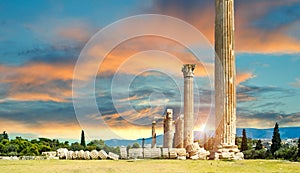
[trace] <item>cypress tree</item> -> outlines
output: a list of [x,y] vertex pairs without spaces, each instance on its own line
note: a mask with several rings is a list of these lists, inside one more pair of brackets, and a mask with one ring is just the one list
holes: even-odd
[[9,140],[8,135],[5,130],[3,133],[3,139],[5,139]]
[[273,133],[272,141],[271,150],[272,154],[274,155],[274,154],[281,146],[281,140],[279,130],[279,126],[277,122],[276,122]]
[[246,131],[247,130],[243,129],[242,136],[242,142],[241,147],[241,151],[245,151],[248,150],[247,139],[246,135]]
[[85,138],[84,130],[82,130],[81,135],[81,141],[80,145],[83,145],[81,146],[86,147]]
[[260,150],[264,147],[263,146],[260,139],[259,139],[256,144],[255,150]]

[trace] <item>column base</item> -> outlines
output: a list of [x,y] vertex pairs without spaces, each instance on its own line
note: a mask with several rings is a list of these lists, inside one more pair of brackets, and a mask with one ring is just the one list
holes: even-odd
[[231,160],[243,160],[244,158],[244,156],[242,152],[240,152],[240,151],[236,145],[229,145],[224,144],[216,146],[215,151],[211,153],[211,154],[210,158],[216,160],[222,159]]

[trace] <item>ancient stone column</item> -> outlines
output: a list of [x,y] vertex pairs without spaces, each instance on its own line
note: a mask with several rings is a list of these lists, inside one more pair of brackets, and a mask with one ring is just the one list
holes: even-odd
[[236,128],[236,70],[235,63],[234,40],[234,0],[216,0],[215,3],[216,16],[215,17],[215,50],[216,54],[215,59],[215,102],[216,124],[215,149],[220,152],[223,152],[222,148],[226,148],[225,152],[230,148],[237,152],[238,152],[237,148],[235,144]]
[[156,148],[156,130],[155,132],[156,125],[156,121],[153,121],[152,124],[152,143],[151,147],[154,148]]
[[184,64],[182,70],[184,78],[184,146],[185,148],[189,145],[193,143],[194,139],[193,134],[193,121],[194,111],[193,86],[193,82],[194,70],[196,65],[194,64]]
[[184,121],[182,116],[179,116],[175,121],[175,127],[174,142],[174,147],[177,148],[183,148],[183,133],[184,125]]
[[172,120],[173,114],[173,110],[171,109],[167,109],[165,118],[164,119],[164,143],[163,147],[166,148],[172,148],[173,140],[173,133],[172,129],[173,119]]

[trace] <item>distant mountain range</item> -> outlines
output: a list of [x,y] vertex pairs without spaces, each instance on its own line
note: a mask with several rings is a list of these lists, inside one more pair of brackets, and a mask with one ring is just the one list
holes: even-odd
[[[273,128],[266,129],[246,128],[245,127],[247,137],[249,138],[256,139],[271,139],[273,134]],[[280,131],[281,139],[295,138],[299,138],[300,136],[300,127],[282,127],[278,130]],[[124,146],[131,145],[136,142],[140,144],[141,146],[142,142],[142,139],[131,140],[121,139],[112,139],[110,140],[106,140],[105,143],[110,146]],[[163,135],[158,135],[157,138],[157,145],[162,145],[163,143]],[[237,128],[237,136],[242,136],[242,132],[243,128]],[[195,139],[203,138],[202,137],[200,133],[202,132],[195,132]],[[145,138],[145,144],[151,144],[151,137],[147,138]]]
[[[265,129],[246,128],[245,128],[247,137],[249,138],[258,139],[271,139],[273,135],[273,128]],[[279,130],[281,138],[282,139],[295,138],[299,138],[300,136],[300,127],[280,127]],[[237,136],[242,136],[242,128],[237,128]]]

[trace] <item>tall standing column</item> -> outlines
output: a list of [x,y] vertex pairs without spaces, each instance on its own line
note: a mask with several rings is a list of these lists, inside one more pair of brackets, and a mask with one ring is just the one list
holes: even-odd
[[194,139],[193,134],[193,127],[194,109],[193,84],[194,70],[196,65],[194,64],[184,64],[182,70],[184,78],[184,146],[185,148],[189,145],[193,143]]
[[156,148],[156,129],[155,131],[156,125],[156,121],[153,121],[152,124],[152,143],[151,147],[154,148]]
[[230,146],[235,148],[236,124],[236,69],[235,64],[234,41],[234,0],[215,0],[215,8],[216,12],[215,21],[215,50],[216,54],[215,61],[215,101],[216,123],[216,136],[215,143],[217,148],[230,148]]
[[166,148],[172,148],[173,140],[173,132],[172,128],[173,122],[173,110],[171,109],[167,109],[165,118],[164,119],[164,143],[163,147]]

